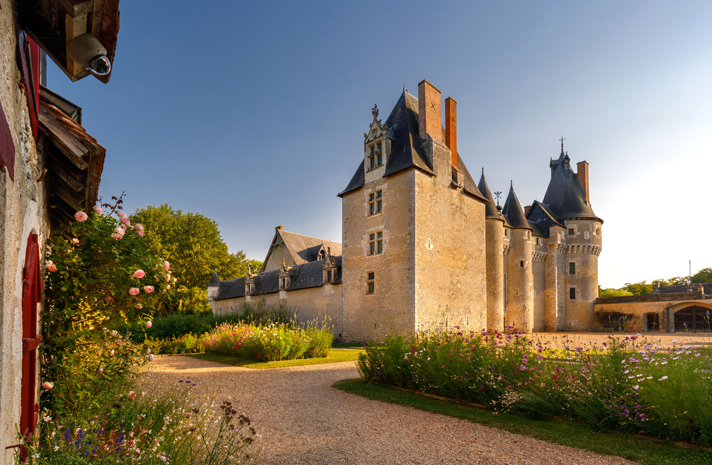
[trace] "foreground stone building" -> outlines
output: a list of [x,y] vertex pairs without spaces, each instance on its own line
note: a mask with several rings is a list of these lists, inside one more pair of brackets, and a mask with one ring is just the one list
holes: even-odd
[[483,173],[476,184],[457,150],[457,102],[450,97],[445,100],[445,121],[443,126],[440,91],[427,81],[419,83],[417,98],[404,90],[385,122],[380,121],[377,106],[364,138],[364,153],[350,182],[338,195],[342,200],[342,245],[285,232],[279,226],[261,272],[224,282],[215,274],[208,288],[209,301],[215,315],[237,312],[248,302],[281,303],[297,311],[299,318],[330,316],[337,337],[353,342],[390,334],[458,326],[465,330],[504,329],[507,325],[523,331],[581,331],[594,329],[594,304],[598,291],[598,258],[602,244],[602,220],[594,214],[589,200],[588,165],[584,160],[574,170],[562,142],[560,155],[549,163],[551,177],[543,200],[522,208],[512,185],[502,208],[496,204]]
[[[31,436],[38,421],[39,364],[36,350],[41,343],[39,332],[42,314],[42,286],[44,271],[45,245],[51,229],[70,220],[77,210],[87,211],[96,203],[106,150],[82,128],[82,108],[45,88],[45,61],[48,56],[73,82],[89,75],[89,70],[72,59],[67,51],[76,38],[91,36],[100,43],[108,60],[113,61],[118,31],[118,1],[45,0],[41,2],[0,0],[0,160],[0,464],[13,464],[17,451],[24,453],[16,433]],[[109,80],[109,72],[96,78],[104,82]]]

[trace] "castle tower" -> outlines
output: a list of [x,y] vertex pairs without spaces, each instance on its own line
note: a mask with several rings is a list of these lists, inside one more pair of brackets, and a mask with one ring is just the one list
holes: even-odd
[[504,219],[497,209],[494,199],[486,181],[483,169],[478,186],[479,190],[488,201],[485,207],[486,251],[486,277],[487,299],[487,329],[502,331],[504,327],[504,306],[505,302],[504,271]]
[[441,92],[426,80],[418,85],[418,99],[404,90],[385,123],[381,123],[374,106],[374,118],[364,138],[364,157],[347,187],[339,195],[342,199],[343,340],[360,340],[413,331],[459,326],[464,329],[481,330],[487,324],[485,275],[481,272],[485,265],[485,199],[456,152],[456,101],[446,98],[446,128],[442,124]]
[[[555,320],[557,330],[581,331],[593,329],[594,323],[593,305],[598,295],[598,257],[602,248],[602,227],[603,221],[594,214],[589,200],[588,163],[583,161],[578,164],[576,173],[571,167],[569,155],[563,150],[563,142],[559,159],[550,161],[551,179],[542,203],[537,210],[541,212],[545,209],[556,223],[551,225],[549,241],[550,254],[547,260],[547,295],[555,295],[555,299],[549,298],[546,305],[547,329],[551,330]],[[533,206],[529,217],[536,213]]]
[[208,286],[207,292],[208,302],[214,301],[215,297],[218,295],[220,286],[220,280],[216,269],[214,272]]
[[508,294],[507,317],[507,325],[521,331],[529,332],[533,331],[534,321],[533,315],[534,305],[533,278],[532,269],[533,248],[532,243],[532,229],[527,220],[512,185],[502,211],[508,223],[511,227],[509,244],[510,248],[507,258],[507,290]]

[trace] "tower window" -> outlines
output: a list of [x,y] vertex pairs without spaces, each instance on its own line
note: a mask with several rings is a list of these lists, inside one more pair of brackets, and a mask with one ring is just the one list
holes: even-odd
[[576,298],[576,289],[573,287],[572,286],[569,290],[569,297],[571,300],[575,300]]
[[576,273],[576,266],[575,262],[570,262],[569,265],[569,274],[571,275],[575,275]]
[[369,215],[373,215],[379,213],[381,213],[382,209],[382,192],[383,191],[379,190],[374,193],[369,194]]
[[524,268],[525,264],[525,263],[524,261],[520,261],[520,267],[523,268]]
[[571,236],[575,235],[575,231],[574,228],[568,228],[568,235]]
[[327,282],[332,282],[332,270],[328,270],[327,273]]
[[377,152],[381,152],[382,150],[382,143],[379,143],[377,146]]
[[369,255],[381,254],[383,249],[383,231],[378,232],[369,234]]
[[367,294],[374,294],[375,288],[375,274],[374,272],[370,272],[368,273],[367,274]]
[[379,167],[382,166],[383,162],[383,157],[382,153],[379,153],[376,157],[377,166]]
[[375,147],[373,146],[371,146],[370,149],[370,155],[374,155],[375,151]]

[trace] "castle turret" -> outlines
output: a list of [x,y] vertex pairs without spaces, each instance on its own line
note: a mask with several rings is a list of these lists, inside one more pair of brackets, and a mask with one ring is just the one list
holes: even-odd
[[483,169],[478,186],[479,190],[488,201],[485,208],[486,254],[486,278],[487,300],[487,329],[502,331],[504,327],[504,305],[505,301],[504,272],[504,219],[496,207],[494,199],[486,181]]
[[556,253],[556,274],[559,278],[559,287],[563,277],[565,282],[564,289],[558,289],[558,298],[565,303],[565,328],[561,327],[561,314],[557,319],[557,330],[588,330],[594,326],[594,303],[598,295],[598,257],[602,248],[602,239],[601,228],[603,221],[594,214],[589,200],[588,165],[585,161],[578,163],[578,173],[573,172],[568,154],[563,151],[563,143],[559,159],[550,161],[551,173],[551,180],[542,202],[563,230],[561,236],[551,248],[552,253]]
[[215,304],[215,299],[219,293],[220,285],[220,280],[216,270],[214,270],[212,277],[207,287],[207,291],[208,303],[211,307],[215,314],[214,302]]
[[517,330],[532,332],[534,320],[533,316],[534,302],[532,264],[532,230],[525,216],[512,185],[510,190],[504,206],[502,212],[511,227],[507,268],[507,290],[508,294],[507,317],[507,324]]

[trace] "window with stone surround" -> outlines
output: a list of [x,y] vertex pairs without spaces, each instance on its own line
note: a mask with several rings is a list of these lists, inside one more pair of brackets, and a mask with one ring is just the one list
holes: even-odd
[[377,145],[373,145],[369,146],[368,167],[369,171],[379,167],[383,166],[383,156],[382,143],[379,142]]
[[575,300],[576,298],[576,288],[574,287],[570,287],[569,290],[569,296],[570,300]]
[[383,231],[372,233],[369,234],[369,255],[381,254],[383,250]]
[[375,192],[370,194],[369,193],[369,197],[368,208],[369,216],[377,214],[382,212],[382,189]]
[[327,282],[332,282],[332,270],[328,270],[327,273]]
[[368,272],[367,274],[367,278],[366,282],[367,286],[367,294],[374,294],[375,290],[375,272]]
[[569,265],[569,275],[575,275],[576,273],[576,266],[575,262],[570,262]]
[[573,228],[568,228],[568,235],[571,236],[575,235],[575,229]]

